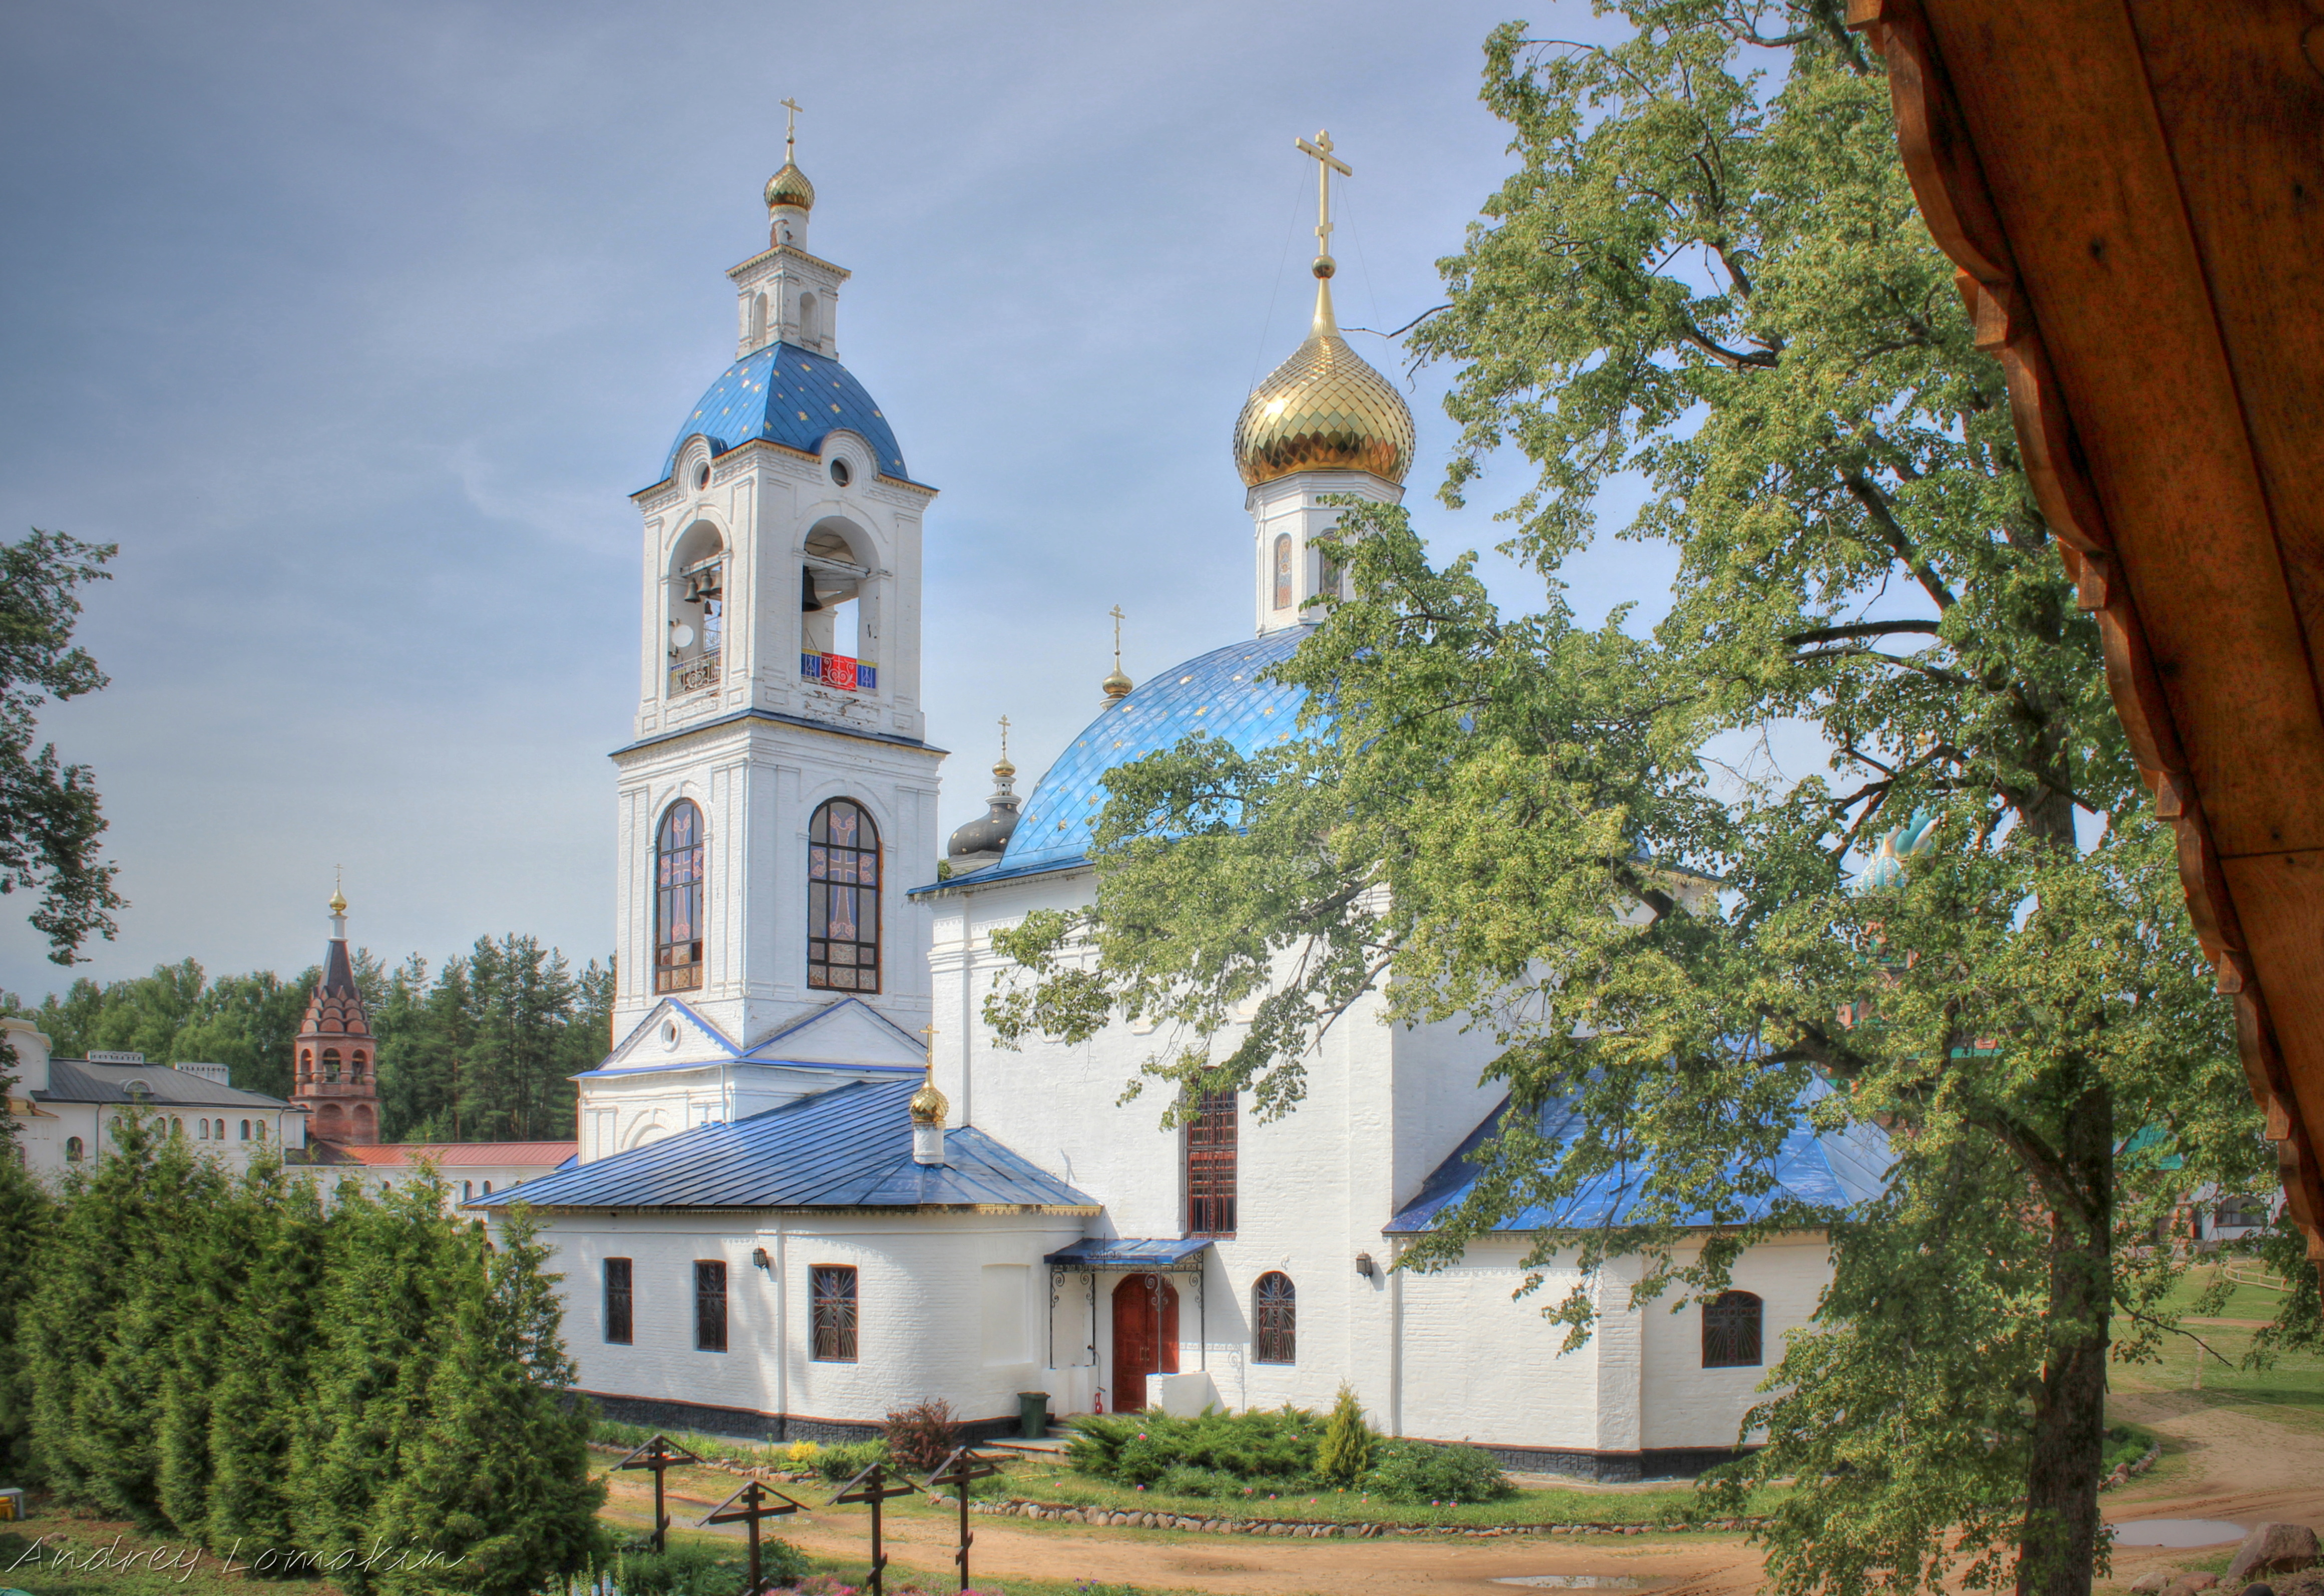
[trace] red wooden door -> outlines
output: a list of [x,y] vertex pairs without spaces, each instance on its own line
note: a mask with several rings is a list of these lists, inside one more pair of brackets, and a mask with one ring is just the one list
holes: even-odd
[[1114,1411],[1141,1411],[1147,1404],[1146,1380],[1149,1374],[1178,1372],[1178,1300],[1174,1286],[1160,1274],[1140,1274],[1123,1277],[1112,1296]]

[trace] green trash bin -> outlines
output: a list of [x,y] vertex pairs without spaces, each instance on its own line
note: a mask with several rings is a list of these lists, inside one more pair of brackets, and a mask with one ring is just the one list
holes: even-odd
[[1020,1433],[1023,1439],[1041,1439],[1047,1435],[1048,1424],[1047,1412],[1048,1393],[1045,1391],[1027,1391],[1019,1393],[1020,1407]]

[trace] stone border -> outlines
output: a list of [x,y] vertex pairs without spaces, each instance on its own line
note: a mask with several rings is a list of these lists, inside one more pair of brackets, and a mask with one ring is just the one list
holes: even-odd
[[2152,1467],[2163,1455],[2159,1441],[2144,1455],[2129,1463],[2119,1465],[2099,1483],[2098,1489],[2101,1492],[2126,1483],[2132,1476],[2143,1473]]

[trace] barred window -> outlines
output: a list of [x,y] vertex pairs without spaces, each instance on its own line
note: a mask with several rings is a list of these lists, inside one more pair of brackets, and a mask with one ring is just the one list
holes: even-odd
[[696,1350],[723,1352],[727,1350],[727,1292],[725,1262],[717,1260],[699,1260],[695,1263],[696,1287]]
[[656,927],[655,992],[660,993],[696,990],[703,986],[704,841],[700,811],[691,800],[681,799],[669,807],[658,830],[656,846]]
[[816,1361],[853,1362],[858,1361],[858,1270],[851,1266],[816,1266],[812,1271],[812,1358]]
[[807,984],[811,987],[863,993],[880,992],[880,851],[877,829],[870,815],[852,800],[832,799],[819,807],[813,816],[809,838]]
[[1706,1368],[1746,1367],[1762,1364],[1763,1300],[1751,1293],[1730,1290],[1704,1305],[1702,1321],[1702,1366]]
[[632,1259],[625,1258],[608,1258],[604,1260],[604,1338],[608,1343],[628,1344],[632,1342]]
[[1232,1236],[1237,1224],[1237,1098],[1233,1092],[1203,1093],[1197,1117],[1186,1129],[1187,1234],[1194,1236]]
[[1259,1277],[1254,1290],[1254,1310],[1255,1337],[1253,1361],[1261,1363],[1287,1364],[1296,1363],[1296,1291],[1290,1278],[1280,1272],[1270,1272]]

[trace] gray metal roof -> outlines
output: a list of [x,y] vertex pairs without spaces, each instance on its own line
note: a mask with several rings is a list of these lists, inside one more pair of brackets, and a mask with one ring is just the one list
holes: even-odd
[[945,1165],[926,1167],[914,1162],[908,1102],[920,1084],[918,1078],[899,1082],[853,1083],[730,1123],[704,1125],[627,1152],[556,1172],[464,1206],[604,1209],[1026,1207],[1096,1212],[1098,1204],[972,1127],[947,1130]]
[[284,1100],[222,1084],[163,1066],[92,1063],[85,1060],[51,1058],[48,1089],[29,1093],[35,1102],[115,1103],[126,1104],[135,1101],[126,1089],[131,1083],[143,1082],[150,1093],[143,1101],[150,1105],[285,1109],[290,1106]]

